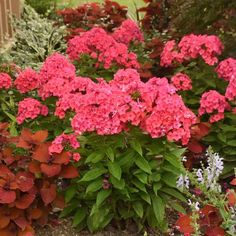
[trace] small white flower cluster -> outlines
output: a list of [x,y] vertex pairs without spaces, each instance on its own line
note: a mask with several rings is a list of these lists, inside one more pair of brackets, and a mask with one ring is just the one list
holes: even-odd
[[191,199],[188,199],[188,204],[189,206],[197,211],[201,210],[200,209],[200,203],[198,202],[192,202]]
[[182,174],[181,174],[178,179],[177,182],[177,187],[183,190],[185,188],[189,189],[189,178],[186,174],[185,176]]
[[[202,167],[202,169],[198,169],[194,172],[197,178],[198,183],[201,184],[205,184],[206,188],[208,189],[216,191],[221,192],[221,187],[217,182],[221,173],[222,173],[224,167],[223,164],[223,158],[220,157],[218,153],[214,153],[210,146],[206,152],[207,160],[207,164],[208,164],[206,168]],[[189,185],[190,183],[189,178],[187,174],[185,175],[181,174],[178,179],[177,182],[177,187],[183,190],[184,188],[189,189]],[[184,162],[186,158],[184,156],[183,160]]]
[[213,190],[217,190],[220,192],[221,192],[221,188],[219,184],[217,182],[221,173],[222,173],[224,167],[223,158],[220,157],[218,153],[214,153],[211,148],[208,148],[207,152],[206,153],[208,157],[207,162],[208,162],[208,166],[205,171],[206,173],[206,184],[209,189]]
[[231,216],[232,224],[232,225],[229,230],[230,235],[236,235],[236,207],[230,207]]

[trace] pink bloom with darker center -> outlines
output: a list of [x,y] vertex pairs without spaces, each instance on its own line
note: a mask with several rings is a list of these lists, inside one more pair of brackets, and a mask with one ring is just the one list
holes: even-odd
[[54,140],[49,148],[49,152],[52,153],[61,153],[63,150],[65,145],[68,144],[73,148],[76,149],[80,147],[80,145],[78,141],[77,140],[76,135],[72,134],[65,134],[63,133],[55,138],[55,140]]
[[172,84],[176,87],[177,90],[182,90],[186,91],[187,90],[191,90],[192,88],[192,84],[191,84],[192,82],[190,78],[185,74],[181,73],[178,73],[172,77],[171,80]]
[[0,73],[0,89],[9,89],[12,85],[12,80],[10,76],[6,73]]
[[117,28],[112,35],[115,40],[120,43],[125,43],[123,44],[129,45],[129,43],[133,41],[137,41],[142,42],[144,39],[143,35],[140,29],[137,24],[133,21],[129,19],[123,21],[120,27]]
[[219,77],[225,79],[223,80],[229,81],[236,78],[236,59],[232,58],[228,58],[228,59],[221,61],[218,66],[217,65],[216,71]]
[[224,96],[220,94],[216,91],[215,90],[211,90],[209,91],[204,93],[201,98],[200,102],[199,115],[201,116],[205,114],[212,114],[210,117],[210,122],[213,123],[218,121],[224,118],[224,111],[230,109],[230,106],[226,100],[225,96]]
[[35,89],[38,88],[39,82],[39,77],[37,73],[37,72],[30,68],[27,68],[19,74],[14,82],[14,84],[18,90],[22,93],[25,93]]
[[37,118],[40,115],[47,116],[48,112],[48,108],[37,100],[32,98],[25,98],[25,99],[19,102],[18,107],[17,122],[18,124],[22,124],[27,118],[33,119]]

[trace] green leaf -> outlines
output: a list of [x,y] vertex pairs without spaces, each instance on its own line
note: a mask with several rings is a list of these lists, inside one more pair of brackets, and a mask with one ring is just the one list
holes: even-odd
[[144,192],[140,192],[139,194],[141,198],[149,204],[151,205],[151,200],[150,195]]
[[18,132],[16,128],[16,123],[14,122],[13,121],[10,125],[10,132],[11,136],[18,136]]
[[72,222],[73,227],[75,227],[81,223],[85,218],[86,216],[86,212],[84,208],[79,208],[76,212],[73,218],[73,224]]
[[69,215],[71,212],[77,208],[79,203],[78,202],[77,200],[72,200],[70,203],[70,205],[68,207],[64,208],[59,217],[62,218]]
[[141,182],[135,179],[133,179],[132,182],[135,186],[136,187],[142,191],[147,193],[147,191],[144,184]]
[[186,210],[179,204],[173,201],[172,201],[170,205],[170,207],[171,207],[178,212],[184,214],[186,214]]
[[104,153],[94,152],[92,153],[86,158],[85,163],[86,164],[91,162],[92,163],[96,163],[102,160],[103,159],[105,154]]
[[167,172],[163,174],[161,180],[162,178],[162,181],[166,184],[171,187],[176,188],[177,175],[174,174],[169,172]]
[[143,173],[138,173],[134,175],[138,178],[139,182],[140,181],[145,184],[149,183],[148,182],[148,175],[146,173],[142,172]]
[[159,189],[160,190],[162,186],[162,184],[160,183],[154,183],[153,186],[153,190],[155,194],[156,196]]
[[138,140],[134,139],[136,140],[132,140],[130,143],[131,147],[141,156],[143,155],[142,150],[141,144],[140,144]]
[[122,172],[119,164],[115,162],[108,162],[108,169],[111,174],[116,178],[119,180],[121,179],[121,172]]
[[221,132],[217,134],[217,136],[220,140],[221,141],[225,143],[227,142],[227,138],[225,134]]
[[173,174],[180,175],[181,173],[180,169],[176,168],[172,165],[166,162],[165,162],[163,166],[162,165],[162,169],[173,173]]
[[107,172],[108,171],[104,168],[95,168],[91,170],[90,170],[87,172],[85,174],[81,180],[79,180],[79,182],[86,181],[90,181],[97,178],[103,174]]
[[165,158],[169,163],[178,169],[180,169],[182,165],[180,158],[175,156],[176,155],[174,155],[170,153],[166,155]]
[[161,198],[157,195],[153,195],[152,198],[152,204],[153,210],[157,220],[160,224],[163,222],[165,214],[165,205],[162,199],[163,198]]
[[149,164],[147,160],[145,160],[145,158],[139,155],[137,155],[135,160],[135,164],[141,169],[146,172],[146,173],[151,174],[151,166],[150,168]]
[[97,191],[102,188],[103,184],[102,178],[100,178],[92,182],[87,186],[86,190],[86,194],[88,194],[88,193]]
[[99,206],[107,199],[112,192],[112,191],[111,189],[107,190],[102,189],[102,191],[101,189],[97,195],[96,204],[98,206]]
[[133,206],[134,210],[139,217],[142,218],[143,216],[143,206],[141,202],[139,201],[137,201],[133,203]]
[[106,150],[106,154],[111,161],[113,162],[114,160],[115,155],[113,149],[110,147],[109,146]]
[[16,118],[11,114],[6,111],[3,112],[6,114],[15,124],[16,122]]
[[67,203],[71,201],[71,199],[75,196],[77,189],[77,187],[76,186],[72,186],[70,187],[66,190],[65,197],[65,202]]
[[173,188],[163,187],[161,190],[161,191],[170,195],[175,198],[179,199],[180,201],[187,202],[186,198],[181,193],[174,189]]
[[112,176],[110,176],[110,179],[109,179],[113,187],[117,188],[115,189],[120,189],[120,190],[124,189],[125,185],[125,183],[124,179],[122,179],[118,180],[118,179]]
[[230,146],[232,146],[236,147],[236,140],[232,140],[226,143]]

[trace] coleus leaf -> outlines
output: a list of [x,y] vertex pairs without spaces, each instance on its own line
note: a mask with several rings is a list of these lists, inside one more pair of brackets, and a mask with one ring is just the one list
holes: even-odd
[[14,220],[14,221],[19,228],[21,228],[21,230],[25,230],[27,226],[30,226],[30,222],[26,220],[26,218],[22,216],[19,217],[15,219]]
[[196,140],[190,140],[190,142],[188,144],[188,148],[191,152],[196,153],[202,153],[203,151],[203,146]]
[[2,214],[1,213],[0,220],[0,229],[2,229],[6,227],[7,227],[10,222],[10,220],[11,220],[9,216]]
[[179,232],[180,231],[182,233],[187,233],[185,234],[189,233],[190,234],[194,232],[194,230],[191,224],[192,223],[191,216],[187,215],[182,215],[184,216],[180,216],[180,217],[177,221],[175,225]]
[[52,177],[58,175],[61,171],[61,165],[55,164],[48,164],[42,163],[40,166],[40,168],[42,172],[43,173],[49,177]]
[[206,229],[205,235],[208,236],[224,236],[226,235],[224,230],[220,227],[216,226],[218,227],[211,228],[207,230]]
[[78,169],[75,167],[71,165],[66,165],[68,166],[62,166],[62,169],[59,175],[61,176],[59,177],[70,179],[78,177],[79,173],[78,175]]
[[29,208],[28,213],[29,219],[33,219],[34,220],[38,219],[42,216],[42,212],[43,213],[41,209],[37,208]]
[[16,194],[15,191],[7,191],[2,188],[0,188],[0,203],[5,204],[9,204],[14,202],[16,198]]
[[36,196],[35,195],[30,193],[25,193],[27,194],[23,194],[20,199],[16,201],[16,207],[20,209],[27,209],[33,202]]
[[30,190],[33,187],[34,183],[34,177],[31,173],[27,172],[18,172],[16,175],[16,181],[19,188],[22,192],[26,192]]
[[43,201],[45,204],[46,205],[50,204],[51,203],[55,200],[56,196],[56,188],[57,188],[55,184],[50,184],[52,185],[46,186],[40,189],[40,193]]

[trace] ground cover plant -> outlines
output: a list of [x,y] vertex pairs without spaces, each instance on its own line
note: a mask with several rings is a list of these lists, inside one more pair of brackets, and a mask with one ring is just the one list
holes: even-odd
[[[214,202],[209,198],[210,186],[205,183],[194,181],[197,173],[207,179],[207,173],[212,170],[211,159],[217,160],[220,167],[215,177],[214,184],[221,175],[234,185],[233,169],[235,165],[235,134],[236,60],[232,58],[221,59],[224,47],[220,39],[214,35],[190,34],[170,41],[168,35],[150,32],[152,1],[148,1],[147,8],[140,9],[147,13],[142,24],[147,25],[145,33],[132,19],[127,19],[126,8],[107,0],[104,5],[92,4],[81,6],[76,9],[66,9],[59,12],[64,18],[64,23],[68,23],[69,34],[65,50],[55,44],[45,44],[42,58],[35,61],[34,52],[28,54],[25,63],[14,59],[12,64],[3,63],[0,68],[0,80],[2,136],[3,142],[1,155],[3,174],[0,187],[4,198],[1,202],[1,207],[18,214],[12,218],[7,216],[0,228],[5,233],[11,231],[12,235],[34,235],[31,222],[42,219],[37,208],[43,207],[50,213],[55,205],[60,208],[65,207],[60,216],[73,218],[73,225],[79,229],[87,228],[92,232],[103,230],[109,223],[119,229],[127,222],[135,222],[140,232],[149,226],[166,232],[168,228],[168,220],[165,216],[166,208],[172,208],[182,214],[176,224],[180,232],[210,235],[214,232],[233,232],[234,217],[230,207],[234,207],[235,198],[233,189],[228,193],[219,193],[218,189],[210,193],[216,197]],[[187,203],[187,198],[195,197],[187,192],[195,191],[197,187],[203,194],[197,195],[205,220],[199,221],[198,204],[190,204],[193,212],[187,214],[181,203]],[[36,188],[24,189],[17,180],[20,174]],[[12,52],[24,59],[20,42],[13,47]],[[210,144],[223,158],[225,169],[221,168],[222,159],[210,150],[206,156],[205,151]],[[158,3],[158,8],[164,19],[168,5],[163,10],[163,4]],[[162,20],[156,22],[161,31],[165,24]],[[183,183],[188,183],[188,177],[191,183],[190,189],[183,188]],[[58,31],[58,37],[64,41],[65,33]],[[116,11],[122,11],[123,17],[117,17]],[[213,214],[215,217],[217,224],[211,224]],[[50,23],[52,29],[59,30],[57,26]],[[83,19],[85,11],[91,17]],[[32,208],[38,213],[32,217]],[[79,23],[74,19],[82,19]],[[31,35],[35,34],[29,29]]]

